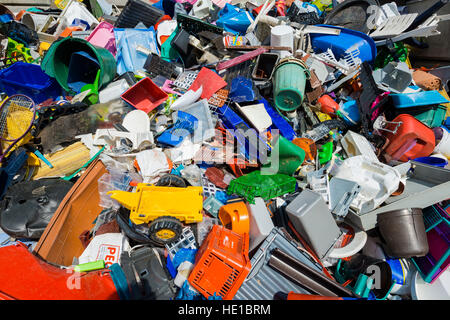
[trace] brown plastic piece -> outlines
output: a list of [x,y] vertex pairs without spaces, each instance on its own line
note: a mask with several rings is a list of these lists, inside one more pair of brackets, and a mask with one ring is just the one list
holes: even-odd
[[79,257],[84,250],[82,243],[78,237],[86,230],[91,230],[94,226],[94,222],[96,218],[103,209],[99,204],[100,198],[98,190],[98,179],[108,172],[101,161],[97,159],[91,163],[82,176],[77,181],[60,204],[36,246],[34,252],[48,262],[60,265],[67,266],[71,265],[74,257]]
[[224,180],[225,175],[223,171],[215,167],[209,167],[205,172],[206,177],[215,185],[220,188],[224,189],[228,187],[228,184],[225,183]]
[[441,79],[434,75],[424,71],[420,70],[417,70],[413,72],[413,79],[414,81],[418,86],[424,90],[438,90],[442,87],[442,83]]

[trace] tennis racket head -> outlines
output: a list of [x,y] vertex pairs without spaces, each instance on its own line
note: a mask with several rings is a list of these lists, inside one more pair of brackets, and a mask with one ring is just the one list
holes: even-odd
[[0,106],[0,162],[11,151],[13,147],[25,137],[32,127],[35,121],[36,115],[36,109],[34,101],[30,97],[20,94],[9,96]]

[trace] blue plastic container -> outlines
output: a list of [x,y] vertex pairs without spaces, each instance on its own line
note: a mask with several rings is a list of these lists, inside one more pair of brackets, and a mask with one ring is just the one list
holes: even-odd
[[22,94],[30,97],[37,104],[38,104],[50,98],[56,98],[62,95],[62,88],[55,79],[50,77],[42,71],[40,66],[19,61],[7,68],[0,71],[0,90],[4,92],[9,96],[16,94]]
[[437,157],[420,157],[413,160],[422,163],[439,167],[445,167],[448,163],[448,161],[444,159]]
[[339,29],[341,30],[340,35],[331,35],[316,33],[311,33],[310,35],[313,48],[316,53],[325,52],[329,48],[332,50],[337,60],[344,57],[347,51],[351,49],[359,49],[360,52],[358,57],[364,62],[373,63],[377,54],[376,44],[375,44],[374,40],[367,35],[361,32],[336,26],[328,25],[316,25],[330,28]]

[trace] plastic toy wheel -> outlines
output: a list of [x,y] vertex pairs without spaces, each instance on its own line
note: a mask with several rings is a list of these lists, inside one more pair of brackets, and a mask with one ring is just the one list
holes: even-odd
[[171,242],[176,241],[180,237],[183,227],[182,223],[178,219],[171,217],[166,216],[164,217],[160,217],[154,220],[149,226],[149,236],[151,240],[162,246]]

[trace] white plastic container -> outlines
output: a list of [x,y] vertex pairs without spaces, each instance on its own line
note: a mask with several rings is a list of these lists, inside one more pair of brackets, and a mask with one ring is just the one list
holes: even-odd
[[349,180],[358,183],[361,187],[360,193],[352,202],[350,207],[360,214],[366,213],[375,209],[380,205],[394,192],[399,188],[399,184],[401,180],[401,174],[396,169],[378,161],[374,161],[364,156],[360,155],[345,159],[339,166],[332,169],[331,174],[336,177]]
[[246,203],[250,218],[249,244],[249,251],[251,251],[259,245],[270,233],[274,227],[274,225],[272,221],[268,210],[263,199],[258,196],[255,200],[255,204]]
[[374,161],[379,161],[369,141],[363,136],[354,132],[349,130],[344,136],[341,141],[342,146],[345,151],[349,157],[357,156],[359,155],[363,155],[369,158]]
[[106,87],[99,92],[99,99],[100,103],[106,103],[120,98],[121,95],[130,88],[130,86],[125,79],[121,79],[119,80],[111,83]]
[[[287,47],[291,48],[291,52],[293,51],[294,39],[294,32],[293,28],[287,25],[279,25],[272,28],[271,31],[270,46],[276,46]],[[274,52],[278,52],[280,55],[280,59],[285,57],[291,55],[289,51],[280,51],[274,50]]]

